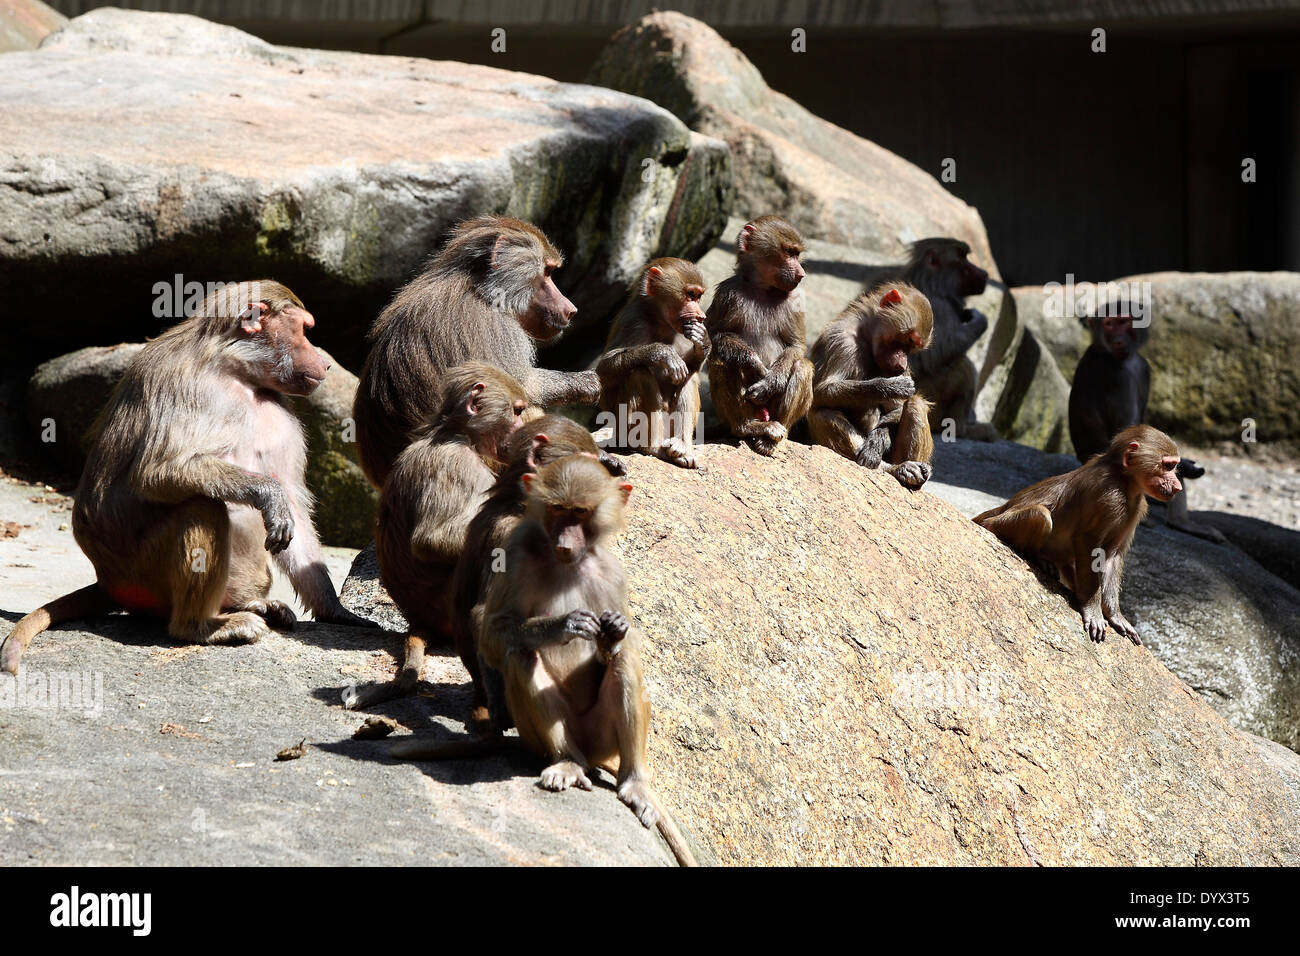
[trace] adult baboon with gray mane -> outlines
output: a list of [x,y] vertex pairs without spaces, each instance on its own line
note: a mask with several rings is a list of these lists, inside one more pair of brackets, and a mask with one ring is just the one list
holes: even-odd
[[308,395],[323,381],[329,365],[305,337],[316,321],[289,289],[272,280],[236,284],[210,294],[197,312],[147,344],[128,367],[96,423],[94,441],[76,495],[72,524],[77,542],[95,567],[98,581],[29,613],[14,628],[0,653],[2,669],[14,674],[31,638],[55,623],[123,609],[166,617],[170,636],[196,644],[253,643],[274,628],[292,628],[296,616],[286,604],[268,598],[272,578],[267,555],[273,556],[317,620],[371,626],[342,607],[331,582],[311,520],[312,499],[304,483],[305,445],[302,429],[283,397]]
[[522,384],[532,405],[593,404],[599,399],[599,381],[594,371],[562,372],[535,368],[535,342],[556,339],[569,324],[577,308],[556,288],[552,276],[564,259],[539,228],[518,219],[486,216],[460,223],[423,273],[398,292],[376,321],[370,333],[373,345],[362,371],[353,407],[360,463],[372,483],[381,487],[396,459],[437,407],[441,375],[450,367],[477,360],[501,369]]

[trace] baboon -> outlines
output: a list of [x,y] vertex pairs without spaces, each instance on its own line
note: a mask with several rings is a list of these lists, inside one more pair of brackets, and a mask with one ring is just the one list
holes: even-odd
[[1117,433],[1106,450],[1070,473],[1045,479],[1018,492],[1008,502],[973,519],[1027,559],[1038,559],[1054,567],[1063,585],[1073,592],[1079,603],[1085,627],[1092,640],[1102,641],[1107,623],[1137,644],[1141,643],[1135,628],[1123,616],[1118,605],[1124,561],[1138,523],[1147,511],[1146,495],[1164,502],[1182,489],[1176,473],[1180,458],[1176,444],[1165,433],[1146,425],[1133,425]]
[[481,621],[483,596],[493,574],[501,572],[506,542],[524,513],[525,491],[521,476],[568,455],[584,454],[601,462],[612,476],[626,473],[623,463],[597,446],[589,431],[562,415],[548,414],[525,424],[507,439],[504,458],[505,466],[466,530],[465,544],[452,581],[452,624],[456,648],[473,682],[475,695],[470,724],[477,732],[503,731],[510,726],[498,675],[483,673],[477,652],[477,630]]
[[[1135,326],[1128,304],[1120,300],[1107,314],[1084,319],[1093,340],[1076,367],[1069,398],[1069,424],[1071,439],[1079,460],[1083,462],[1106,450],[1112,437],[1128,426],[1145,422],[1151,375],[1150,365],[1139,351],[1146,341],[1147,328]],[[1185,487],[1168,502],[1166,521],[1168,527],[1223,544],[1225,539],[1217,529],[1192,523],[1188,511],[1188,493]],[[1178,475],[1184,482],[1204,475],[1204,469],[1184,457],[1178,466]]]
[[628,300],[612,324],[597,372],[600,380],[602,420],[614,419],[618,446],[641,451],[687,469],[696,467],[693,442],[700,406],[698,372],[709,352],[710,342],[699,300],[704,292],[703,278],[696,267],[686,260],[661,257],[644,266],[633,286]]
[[[647,828],[657,824],[679,861],[690,866],[695,859],[652,788],[646,750],[650,713],[639,654],[642,636],[628,621],[625,572],[609,543],[623,521],[624,505],[632,485],[618,483],[595,461],[585,455],[571,455],[522,476],[527,492],[526,514],[509,537],[501,573],[491,575],[477,647],[485,664],[502,675],[507,706],[524,745],[549,763],[539,779],[545,789],[592,788],[590,771],[598,767],[616,775],[618,796]],[[503,743],[498,737],[469,746],[417,740],[393,746],[393,756],[408,759],[442,759],[497,750]]]
[[933,318],[927,298],[909,285],[879,287],[858,297],[823,332],[811,351],[815,371],[812,406],[807,418],[813,440],[866,467],[879,468],[895,476],[905,487],[918,488],[930,478],[933,443],[927,419],[928,403],[907,373],[909,357],[926,348],[931,341]]
[[812,403],[813,364],[805,357],[804,293],[798,288],[805,274],[799,260],[805,245],[798,231],[782,218],[768,215],[745,224],[738,237],[736,272],[718,286],[705,320],[714,345],[708,364],[710,391],[715,410],[723,424],[760,454],[771,455],[795,423],[806,415]]
[[72,519],[74,537],[95,568],[97,581],[24,616],[8,637],[0,661],[4,670],[14,674],[31,638],[53,624],[121,609],[166,617],[168,634],[181,641],[206,645],[256,642],[273,628],[292,629],[296,616],[285,603],[267,599],[271,584],[270,552],[317,621],[374,626],[343,608],[331,582],[311,520],[312,500],[304,482],[305,446],[302,430],[283,396],[309,395],[324,379],[329,365],[305,337],[316,321],[290,289],[269,279],[230,285],[209,295],[197,312],[151,340],[131,362],[92,429],[93,443],[77,490]]
[[441,403],[423,431],[398,457],[382,489],[376,526],[376,554],[383,586],[408,621],[403,664],[395,681],[350,689],[344,693],[344,708],[355,709],[411,693],[418,683],[428,643],[453,639],[451,580],[465,542],[466,532],[500,469],[506,441],[520,426],[528,403],[522,386],[507,374],[483,363],[471,362],[446,370],[441,379]]
[[929,348],[912,356],[911,367],[917,388],[931,401],[930,426],[932,431],[942,431],[945,420],[952,419],[957,436],[986,441],[996,440],[998,434],[991,424],[976,422],[974,407],[978,379],[975,367],[965,353],[988,328],[988,319],[977,310],[964,306],[965,297],[984,293],[989,273],[967,260],[971,250],[967,243],[953,238],[929,238],[911,244],[909,258],[896,279],[879,279],[872,286],[896,285],[899,280],[915,287],[927,296],[934,316],[933,342]]
[[536,226],[518,219],[485,216],[460,223],[423,273],[399,291],[368,333],[373,345],[361,372],[354,408],[359,457],[364,472],[380,488],[397,457],[436,408],[440,378],[447,368],[470,361],[481,361],[501,369],[521,383],[532,405],[593,404],[599,399],[599,382],[594,371],[560,372],[535,368],[535,344],[557,338],[569,324],[577,308],[556,288],[552,276],[562,263],[562,256]]

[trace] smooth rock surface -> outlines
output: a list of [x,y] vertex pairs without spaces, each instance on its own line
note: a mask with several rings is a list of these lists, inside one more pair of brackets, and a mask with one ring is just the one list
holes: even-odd
[[[607,786],[590,793],[549,794],[536,785],[537,767],[519,756],[444,765],[400,763],[387,758],[387,742],[350,739],[367,715],[343,711],[337,702],[344,686],[389,677],[402,636],[301,622],[297,630],[242,648],[206,648],[173,645],[160,623],[120,615],[67,625],[39,636],[29,649],[19,680],[0,674],[0,865],[671,865],[668,848],[638,823]],[[14,537],[0,536],[0,635],[6,635],[21,613],[93,579],[93,573],[65,528],[69,499],[14,482],[0,480],[0,512],[21,526]],[[459,720],[469,705],[467,677],[456,658],[434,653],[426,663],[424,696],[379,707],[406,731],[460,733]],[[326,555],[336,582],[341,583],[353,553],[330,549]],[[277,763],[275,753],[306,739],[305,757]],[[274,594],[295,603],[286,583],[278,581]],[[50,687],[61,690],[53,707]]]
[[73,335],[84,344],[103,344],[155,331],[175,315],[140,324],[157,298],[157,283],[225,281],[271,276],[291,286],[317,315],[319,342],[355,369],[366,353],[362,335],[391,293],[423,263],[458,219],[489,212],[534,219],[568,256],[556,279],[580,307],[580,321],[598,321],[620,298],[637,269],[655,255],[702,255],[724,222],[730,178],[727,146],[694,133],[659,106],[607,90],[462,63],[275,47],[240,31],[187,16],[99,9],[69,22],[36,50],[7,56],[0,80],[0,282],[0,302],[40,300],[62,320],[33,325],[30,334],[52,354]]

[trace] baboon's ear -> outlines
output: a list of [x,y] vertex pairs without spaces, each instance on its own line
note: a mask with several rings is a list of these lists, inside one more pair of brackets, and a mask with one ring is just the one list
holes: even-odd
[[880,304],[881,308],[887,308],[900,303],[902,299],[900,291],[896,288],[892,288],[881,297]]
[[262,318],[263,313],[269,310],[266,303],[260,301],[251,303],[240,313],[239,317],[241,331],[247,334],[256,334],[263,330]]
[[535,471],[538,466],[537,460],[542,446],[549,444],[550,440],[548,436],[543,433],[539,433],[533,438],[528,452],[526,456],[526,463],[530,469]]
[[479,409],[481,393],[485,390],[485,383],[478,382],[474,384],[468,393],[466,403],[466,410],[468,415],[472,416],[478,413]]
[[618,486],[622,496],[624,504],[626,504],[633,489],[632,485],[628,483],[623,483]]
[[756,227],[751,223],[747,223],[743,228],[738,238],[738,247],[740,252],[749,252],[752,235],[756,231]]

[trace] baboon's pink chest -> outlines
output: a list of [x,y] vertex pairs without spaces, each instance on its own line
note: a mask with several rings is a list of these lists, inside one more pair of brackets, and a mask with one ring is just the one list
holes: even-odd
[[240,399],[244,412],[240,443],[231,452],[227,460],[247,470],[283,479],[291,478],[298,473],[303,454],[303,442],[301,430],[295,418],[275,394],[262,390],[240,389]]

